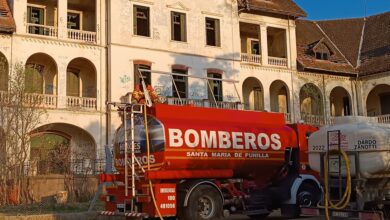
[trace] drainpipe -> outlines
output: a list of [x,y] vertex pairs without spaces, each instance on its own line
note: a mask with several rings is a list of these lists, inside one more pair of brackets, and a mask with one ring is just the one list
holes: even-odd
[[[106,60],[106,98],[107,102],[111,102],[111,71],[110,58],[109,46],[111,43],[110,32],[111,34],[110,17],[110,0],[106,0],[105,27],[106,37],[105,41],[106,41],[105,49],[106,47],[105,53],[106,57],[105,62]],[[111,126],[111,106],[109,106],[105,105],[106,113],[106,144],[108,145],[110,144]]]

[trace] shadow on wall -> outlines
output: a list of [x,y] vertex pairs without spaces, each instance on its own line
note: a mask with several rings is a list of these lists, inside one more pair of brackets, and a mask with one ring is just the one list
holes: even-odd
[[[230,79],[234,80],[238,78],[239,70],[233,66],[235,61],[232,60],[233,57],[237,58],[241,55],[238,53],[232,53],[220,56],[219,56],[212,60],[208,58],[204,57],[196,57],[181,55],[180,56],[172,55],[174,57],[174,61],[171,65],[182,65],[188,67],[189,69],[187,73],[193,76],[202,77],[208,77],[208,71],[215,73],[222,72],[222,79]],[[187,86],[187,98],[202,99],[208,99],[208,92],[209,88],[205,80],[193,78],[189,78],[186,80]],[[155,86],[155,88],[157,93],[166,96],[173,96],[173,93],[175,90],[170,76],[160,75]],[[224,100],[230,100],[233,98],[230,96],[237,96],[234,91],[230,91],[229,88],[229,92],[223,91],[227,94],[223,94]],[[222,88],[226,87],[230,88],[230,86],[226,85],[228,83],[223,83]],[[234,86],[231,84],[231,89],[234,90]]]

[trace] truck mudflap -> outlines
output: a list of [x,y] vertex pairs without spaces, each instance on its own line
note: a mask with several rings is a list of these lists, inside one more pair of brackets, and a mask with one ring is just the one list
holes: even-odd
[[141,219],[145,219],[149,218],[149,215],[146,213],[127,212],[126,213],[122,212],[102,211],[98,213],[100,214],[98,215],[109,216],[121,216],[129,218]]
[[[367,211],[345,210],[341,210],[329,209],[329,216],[332,218],[343,219],[364,220],[385,220],[383,212],[379,211]],[[315,217],[316,216],[325,216],[325,210],[324,208],[320,208],[314,207],[315,208],[303,207],[305,208],[301,208],[301,216]]]

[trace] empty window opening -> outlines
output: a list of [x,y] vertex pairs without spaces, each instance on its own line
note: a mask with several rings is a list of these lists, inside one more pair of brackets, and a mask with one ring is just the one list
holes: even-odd
[[150,35],[150,9],[147,7],[134,5],[133,12],[134,10],[134,34],[136,35],[149,37]]
[[217,19],[210,18],[206,18],[206,44],[210,46],[220,46],[220,21]]
[[[173,97],[174,97],[178,98],[180,94],[180,98],[187,98],[188,79],[189,78],[185,76],[181,76],[173,75],[173,79],[176,86],[176,88],[174,86],[173,91]],[[172,72],[175,73],[185,75],[187,75],[187,71],[185,70],[173,69]],[[177,88],[177,90],[175,89]]]
[[175,41],[179,41],[186,42],[186,15],[183,13],[175,12],[171,12],[171,35],[171,39]]

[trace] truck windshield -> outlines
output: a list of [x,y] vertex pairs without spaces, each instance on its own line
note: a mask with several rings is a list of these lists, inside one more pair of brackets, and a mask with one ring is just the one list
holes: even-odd
[[[162,123],[153,116],[148,115],[148,128],[149,138],[150,152],[152,153],[157,152],[164,151],[165,146],[164,129]],[[136,115],[134,119],[134,131],[135,153],[142,153],[142,154],[147,152],[147,145],[145,132],[144,119],[141,115]],[[124,129],[123,123],[117,130],[115,134],[114,141],[113,141],[115,153],[124,154],[124,144],[125,140]],[[127,119],[126,127],[127,133],[127,141],[128,151],[130,154],[132,148],[131,131],[131,120]]]

